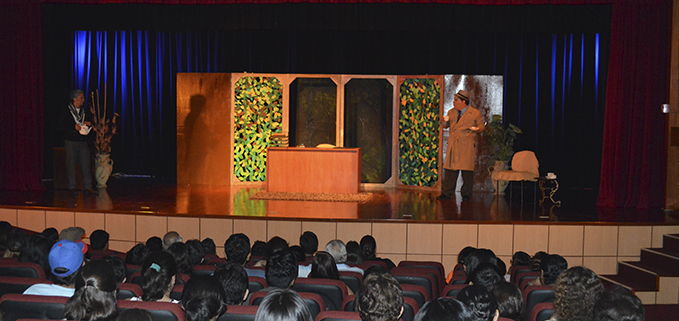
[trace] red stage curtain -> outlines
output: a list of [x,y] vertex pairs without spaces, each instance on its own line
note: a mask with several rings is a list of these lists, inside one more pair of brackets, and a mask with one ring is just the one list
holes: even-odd
[[627,0],[616,2],[613,8],[610,55],[604,127],[604,138],[602,154],[602,170],[598,205],[603,207],[656,208],[663,206],[666,174],[665,131],[665,115],[661,113],[661,104],[667,102],[670,47],[672,2],[668,0],[642,1]]

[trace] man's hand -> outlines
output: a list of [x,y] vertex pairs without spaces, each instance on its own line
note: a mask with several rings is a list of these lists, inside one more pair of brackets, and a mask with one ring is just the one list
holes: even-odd
[[81,126],[80,125],[76,123],[75,125],[76,131],[78,131],[79,132],[81,128]]

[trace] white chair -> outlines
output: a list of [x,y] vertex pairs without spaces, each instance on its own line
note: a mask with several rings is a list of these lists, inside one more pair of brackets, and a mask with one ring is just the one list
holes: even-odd
[[533,151],[521,151],[514,154],[511,163],[511,170],[500,171],[493,174],[492,179],[498,180],[498,187],[499,185],[499,180],[510,181],[508,182],[517,181],[521,181],[521,200],[523,203],[523,182],[526,181],[537,182],[539,176],[539,163]]

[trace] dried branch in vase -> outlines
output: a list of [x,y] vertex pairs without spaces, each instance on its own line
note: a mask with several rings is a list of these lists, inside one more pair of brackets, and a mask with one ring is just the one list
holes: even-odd
[[[92,126],[96,134],[95,139],[95,148],[97,154],[111,154],[111,142],[112,138],[117,132],[117,128],[116,119],[121,115],[114,113],[112,119],[107,119],[106,94],[106,84],[105,89],[103,111],[99,102],[99,96],[98,89],[91,93],[92,101],[90,108],[93,118]],[[95,92],[96,94],[96,100],[95,97]]]

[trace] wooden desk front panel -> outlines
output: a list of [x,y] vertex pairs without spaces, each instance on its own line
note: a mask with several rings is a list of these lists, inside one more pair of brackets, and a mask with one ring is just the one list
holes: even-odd
[[322,193],[358,193],[360,189],[361,159],[360,148],[335,148],[331,149],[317,148],[269,148],[267,158],[267,191],[272,192],[299,192]]

